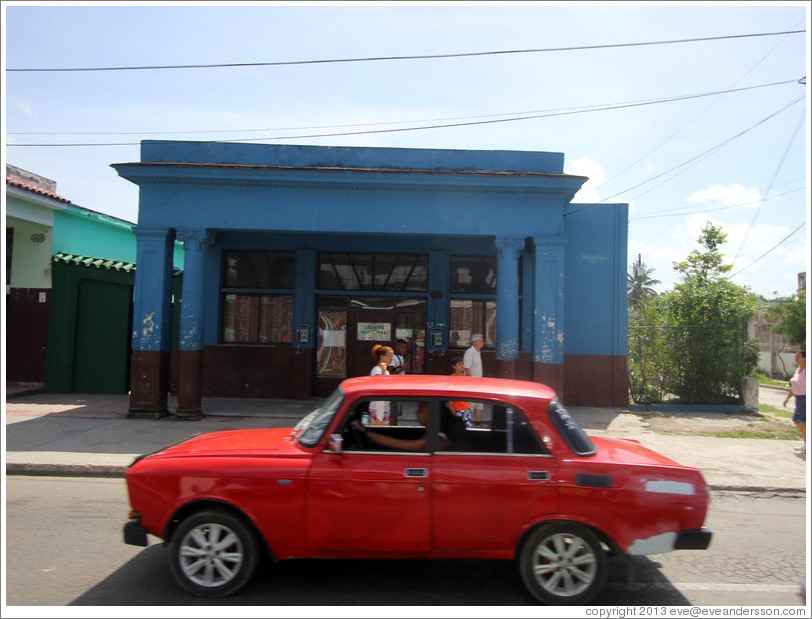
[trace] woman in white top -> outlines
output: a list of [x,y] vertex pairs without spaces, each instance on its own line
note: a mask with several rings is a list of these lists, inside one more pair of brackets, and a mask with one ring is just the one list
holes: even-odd
[[803,436],[804,443],[799,449],[802,453],[806,451],[806,432],[805,428],[806,422],[806,363],[805,350],[798,350],[795,354],[796,370],[789,382],[790,386],[790,390],[784,401],[784,407],[791,396],[795,396],[795,408],[792,420]]
[[[380,344],[376,344],[372,350],[372,356],[376,363],[370,372],[370,376],[389,376],[388,367],[391,363],[394,353],[393,348]],[[370,425],[389,425],[390,421],[390,401],[371,401],[369,405],[369,419]]]

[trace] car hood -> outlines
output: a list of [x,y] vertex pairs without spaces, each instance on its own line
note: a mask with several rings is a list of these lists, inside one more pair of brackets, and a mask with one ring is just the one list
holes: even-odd
[[230,430],[207,433],[193,436],[181,442],[158,450],[148,455],[152,457],[179,457],[225,455],[231,456],[268,454],[279,455],[286,453],[301,453],[291,435],[292,428],[270,428],[264,429]]

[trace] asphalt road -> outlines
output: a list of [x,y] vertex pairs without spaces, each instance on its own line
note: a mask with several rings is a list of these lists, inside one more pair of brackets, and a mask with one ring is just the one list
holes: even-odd
[[[394,561],[298,560],[263,566],[248,587],[238,595],[215,602],[186,595],[172,583],[166,564],[166,551],[156,538],[148,549],[123,545],[121,531],[128,509],[124,481],[117,479],[6,477],[6,603],[10,606],[178,606],[172,614],[202,616],[209,612],[222,616],[222,605],[240,606],[239,616],[268,615],[267,607],[362,607],[352,616],[363,616],[363,608],[377,605],[412,606],[474,606],[465,615],[493,615],[493,609],[483,611],[480,607],[536,605],[535,601],[523,588],[513,561]],[[705,551],[683,551],[633,559],[636,573],[632,590],[625,589],[619,564],[612,562],[609,586],[592,603],[596,606],[645,606],[671,607],[692,605],[755,606],[799,605],[798,589],[805,572],[805,497],[714,493],[707,524],[716,533],[711,547]],[[533,609],[534,616],[561,616],[548,607]]]

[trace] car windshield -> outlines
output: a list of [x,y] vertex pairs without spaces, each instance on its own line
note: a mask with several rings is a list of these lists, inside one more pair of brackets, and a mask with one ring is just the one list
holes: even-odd
[[300,431],[298,437],[299,442],[303,445],[311,447],[317,444],[339,408],[344,398],[343,392],[338,388],[325,402],[322,407],[314,411],[297,424],[297,427]]
[[572,418],[567,410],[555,399],[549,406],[548,411],[549,416],[573,452],[579,455],[584,456],[592,455],[597,452],[597,448],[575,419]]

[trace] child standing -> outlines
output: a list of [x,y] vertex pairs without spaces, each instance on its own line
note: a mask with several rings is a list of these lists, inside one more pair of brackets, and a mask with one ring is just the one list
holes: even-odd
[[[460,417],[465,423],[466,428],[470,428],[473,427],[473,416],[470,403],[461,401],[452,401],[451,405],[454,412],[455,416]],[[464,369],[463,359],[458,357],[452,360],[452,372],[451,376],[466,376]]]

